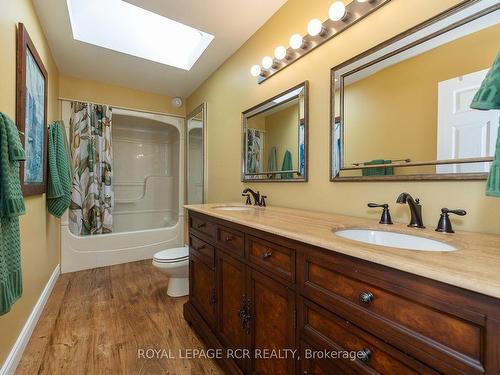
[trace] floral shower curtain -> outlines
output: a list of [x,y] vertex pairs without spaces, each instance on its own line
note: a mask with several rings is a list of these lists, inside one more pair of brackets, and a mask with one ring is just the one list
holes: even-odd
[[73,172],[72,195],[72,200],[69,212],[69,227],[72,233],[78,235],[90,235],[108,233],[112,232],[114,198],[112,184],[112,141],[111,137],[112,111],[109,106],[77,102],[71,102],[70,130],[71,146],[71,156]]
[[262,172],[263,167],[262,163],[264,144],[264,132],[256,129],[248,128],[247,131],[247,173],[258,173]]

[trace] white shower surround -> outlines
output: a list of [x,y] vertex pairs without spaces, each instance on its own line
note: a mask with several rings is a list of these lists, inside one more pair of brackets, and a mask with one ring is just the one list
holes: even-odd
[[[142,119],[151,124],[155,122],[160,126],[169,126],[171,131],[178,131],[178,156],[171,155],[171,165],[165,169],[171,171],[170,175],[152,175],[147,179],[152,183],[145,183],[140,196],[120,197],[120,184],[126,185],[123,179],[118,178],[118,194],[115,190],[115,211],[118,207],[115,223],[118,227],[116,232],[109,234],[90,236],[78,236],[71,233],[68,226],[68,217],[67,213],[63,216],[61,224],[61,272],[65,273],[152,258],[155,253],[165,249],[182,246],[184,233],[184,212],[183,208],[184,196],[184,146],[185,122],[183,118],[172,116],[123,109],[113,108],[113,116],[128,116],[135,121]],[[175,189],[178,199],[167,195],[156,195],[158,199],[154,201],[148,193],[161,179],[165,179],[168,186]],[[70,102],[63,101],[62,106],[63,119],[67,127],[69,126]],[[136,203],[125,202],[128,200],[137,202],[142,200],[146,207],[142,212],[132,207],[128,212],[122,208]],[[137,187],[137,183],[132,182],[130,186]],[[130,172],[135,168],[132,164]],[[152,229],[143,229],[152,226]],[[132,190],[131,195],[136,193]]]

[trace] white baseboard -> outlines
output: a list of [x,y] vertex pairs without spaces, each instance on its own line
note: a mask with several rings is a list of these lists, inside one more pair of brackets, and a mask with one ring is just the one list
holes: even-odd
[[15,343],[3,365],[0,369],[0,375],[10,375],[14,374],[25,349],[36,326],[41,314],[50,295],[60,274],[60,265],[57,265],[52,274],[40,296],[32,311],[18,337]]

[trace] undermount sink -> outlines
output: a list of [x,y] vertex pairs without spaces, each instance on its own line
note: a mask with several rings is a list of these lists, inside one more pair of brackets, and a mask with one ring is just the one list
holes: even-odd
[[446,243],[422,237],[393,232],[382,231],[363,229],[349,229],[347,230],[341,230],[334,232],[337,235],[344,238],[356,241],[374,245],[391,247],[409,250],[442,252],[453,251],[458,249]]
[[214,209],[224,211],[247,211],[252,209],[252,207],[244,206],[217,206],[219,207],[214,207]]

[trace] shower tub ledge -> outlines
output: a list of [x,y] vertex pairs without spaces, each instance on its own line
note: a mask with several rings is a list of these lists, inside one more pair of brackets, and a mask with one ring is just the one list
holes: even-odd
[[125,263],[147,259],[151,259],[156,252],[166,249],[182,246],[183,242],[183,215],[179,215],[179,219],[175,225],[168,227],[129,232],[124,232],[90,236],[77,236],[71,233],[67,223],[62,223],[61,228],[61,252],[61,272],[65,273],[94,268]]

